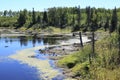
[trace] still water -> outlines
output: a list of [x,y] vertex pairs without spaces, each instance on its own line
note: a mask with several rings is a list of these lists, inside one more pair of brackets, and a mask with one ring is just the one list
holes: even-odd
[[39,75],[36,69],[27,65],[28,64],[19,64],[21,63],[15,60],[10,59],[7,57],[16,53],[16,51],[24,49],[33,47],[38,46],[52,44],[55,42],[55,38],[54,40],[48,39],[44,39],[42,38],[38,39],[34,39],[31,37],[27,37],[21,36],[23,37],[0,37],[0,80],[43,80],[37,75]]

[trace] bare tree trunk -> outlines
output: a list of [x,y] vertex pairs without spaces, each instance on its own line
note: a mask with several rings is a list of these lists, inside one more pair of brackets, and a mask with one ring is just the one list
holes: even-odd
[[80,41],[81,47],[83,47],[82,36],[81,32],[79,32]]
[[92,46],[92,52],[93,53],[89,54],[89,63],[92,64],[92,58],[96,57],[95,56],[95,45],[94,34],[94,30],[91,35],[92,35],[92,40],[91,38]]

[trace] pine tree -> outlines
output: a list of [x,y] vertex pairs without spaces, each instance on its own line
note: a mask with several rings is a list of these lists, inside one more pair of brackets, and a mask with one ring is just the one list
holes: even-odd
[[43,19],[42,19],[44,26],[48,24],[48,19],[47,12],[45,10],[43,14]]
[[105,31],[107,31],[107,30],[109,27],[109,18],[107,16],[106,22],[104,26]]
[[18,25],[17,28],[21,27],[22,26],[26,23],[26,14],[23,14],[25,13],[21,11],[19,17],[17,21]]
[[7,16],[8,12],[6,9],[4,12],[4,16]]
[[[59,17],[59,14],[58,16],[56,15],[60,13],[58,12],[57,13],[55,6],[54,8],[48,9],[48,15],[49,21],[48,21],[50,26],[56,26],[56,24],[59,25],[59,23],[56,23],[56,18],[59,22],[59,19],[55,17]],[[57,10],[59,11],[61,10]]]
[[91,26],[90,25],[91,14],[91,10],[90,6],[88,7],[86,7],[86,15],[87,17],[86,22],[87,26]]
[[13,15],[12,14],[12,10],[9,10],[8,14],[11,18]]
[[116,6],[114,10],[113,10],[111,23],[110,29],[110,33],[114,32],[116,30],[117,26],[117,21],[118,21],[117,17],[117,13]]
[[78,18],[77,19],[79,27],[80,27],[80,24],[81,16],[80,5],[78,8]]
[[41,18],[38,14],[37,21],[37,23],[41,23]]
[[98,19],[97,12],[94,8],[91,8],[91,14],[90,21],[91,25],[90,23],[90,29],[92,32],[96,31],[98,27],[98,22],[97,24]]
[[64,12],[63,12],[60,18],[60,25],[62,29],[65,25],[66,23],[66,17]]
[[75,26],[75,18],[73,14],[72,22],[72,26]]
[[32,24],[35,24],[36,22],[36,15],[33,7],[32,16]]

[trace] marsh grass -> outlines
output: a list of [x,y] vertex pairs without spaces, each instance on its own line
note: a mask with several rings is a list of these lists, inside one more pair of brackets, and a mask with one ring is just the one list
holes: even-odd
[[[101,40],[97,41],[96,40],[95,49],[96,57],[92,58],[91,59],[92,63],[90,65],[89,60],[89,54],[91,54],[91,44],[86,45],[83,49],[77,52],[70,55],[66,56],[62,59],[58,61],[58,65],[60,66],[69,68],[73,73],[75,77],[78,77],[78,75],[81,80],[120,80],[120,62],[118,61],[119,57],[118,50],[118,35],[114,33]],[[71,63],[75,65],[72,65],[72,67],[69,67],[70,65],[69,66],[67,65]]]

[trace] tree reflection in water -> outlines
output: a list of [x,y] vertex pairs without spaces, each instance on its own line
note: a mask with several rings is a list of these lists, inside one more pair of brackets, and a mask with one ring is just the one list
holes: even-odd
[[44,37],[30,36],[20,36],[18,37],[4,37],[5,41],[5,43],[6,43],[10,42],[12,45],[12,42],[15,42],[13,41],[18,40],[20,43],[21,48],[23,46],[28,46],[28,43],[31,42],[33,47],[35,47],[37,43],[39,43],[43,45],[48,45],[57,44],[57,40],[63,40],[62,36],[61,38],[53,37]]

